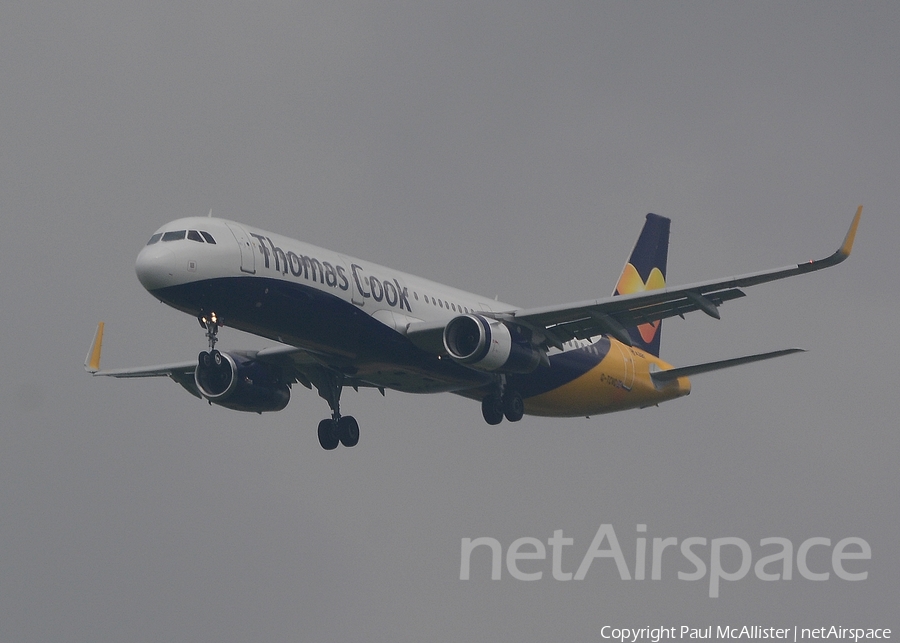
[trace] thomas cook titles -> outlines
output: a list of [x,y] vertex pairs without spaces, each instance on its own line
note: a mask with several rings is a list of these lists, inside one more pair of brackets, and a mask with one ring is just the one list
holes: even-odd
[[362,267],[356,264],[351,264],[348,278],[346,267],[340,264],[334,265],[327,261],[321,261],[314,257],[296,253],[290,250],[286,252],[278,246],[268,237],[250,233],[259,243],[258,247],[263,257],[265,268],[272,269],[285,275],[289,272],[292,276],[323,284],[329,287],[347,291],[350,287],[349,277],[353,279],[357,292],[361,297],[379,302],[384,301],[388,306],[411,311],[407,288],[396,279],[379,278],[374,275],[367,275]]

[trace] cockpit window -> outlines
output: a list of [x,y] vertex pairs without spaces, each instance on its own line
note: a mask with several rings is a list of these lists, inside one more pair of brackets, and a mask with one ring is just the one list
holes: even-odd
[[177,231],[170,231],[163,233],[157,233],[152,236],[146,245],[151,245],[161,241],[166,242],[186,239],[201,243],[217,244],[215,240],[209,232],[193,230],[181,230]]

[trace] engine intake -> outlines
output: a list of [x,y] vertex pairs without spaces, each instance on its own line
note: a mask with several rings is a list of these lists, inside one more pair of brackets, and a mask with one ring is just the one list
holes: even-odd
[[290,388],[283,380],[280,369],[241,355],[213,351],[213,353],[201,352],[194,375],[195,384],[202,396],[211,402],[230,409],[250,412],[279,411],[286,407],[290,399]]
[[528,341],[517,327],[511,328],[502,322],[479,315],[464,315],[453,318],[445,327],[443,337],[444,347],[452,359],[469,367],[485,371],[497,371],[511,373],[528,373],[534,371],[541,362],[541,352]]

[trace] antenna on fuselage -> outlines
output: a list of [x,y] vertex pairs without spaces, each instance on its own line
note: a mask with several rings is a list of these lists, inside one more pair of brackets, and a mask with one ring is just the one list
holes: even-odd
[[211,218],[212,216],[212,209],[211,207],[208,214],[208,218]]

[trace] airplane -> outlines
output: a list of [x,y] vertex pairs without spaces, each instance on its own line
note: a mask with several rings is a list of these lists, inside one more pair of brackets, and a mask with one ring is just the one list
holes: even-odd
[[[239,223],[209,216],[182,218],[159,227],[137,256],[135,268],[140,284],[159,300],[198,319],[209,345],[195,360],[135,368],[100,369],[104,323],[99,323],[84,366],[93,375],[120,378],[168,376],[198,398],[230,409],[258,413],[282,410],[288,403],[293,383],[316,389],[332,410],[318,425],[318,442],[326,450],[357,445],[360,427],[353,416],[341,414],[340,397],[346,387],[421,393],[451,392],[481,402],[483,419],[490,425],[519,421],[523,415],[577,417],[652,406],[691,393],[689,376],[803,351],[791,348],[676,368],[659,358],[662,320],[697,310],[719,320],[719,305],[745,295],[742,288],[823,269],[846,260],[851,251],[863,208],[859,206],[839,250],[824,259],[672,288],[665,283],[670,219],[650,213],[611,297],[525,309]],[[263,350],[217,350],[218,330],[225,325],[278,342]]]

